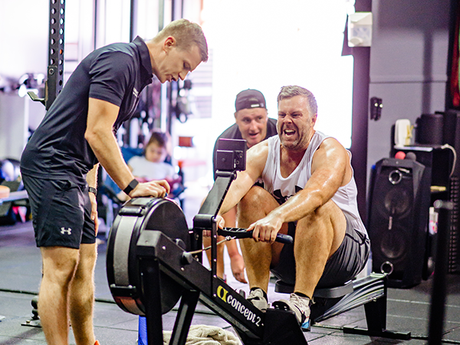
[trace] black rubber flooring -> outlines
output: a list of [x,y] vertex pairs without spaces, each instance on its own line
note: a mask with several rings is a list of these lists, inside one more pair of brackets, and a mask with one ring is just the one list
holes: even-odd
[[[35,247],[31,222],[27,222],[9,226],[0,226],[0,345],[12,344],[46,344],[41,328],[22,325],[32,317],[31,299],[37,293],[41,275],[41,262],[39,249]],[[411,332],[411,340],[390,339],[360,335],[345,334],[341,328],[345,326],[353,326],[366,327],[364,307],[359,307],[313,326],[311,331],[304,334],[310,345],[348,344],[352,345],[377,344],[428,344],[428,327],[432,285],[432,278],[410,289],[397,289],[389,288],[387,308],[387,329],[392,331]],[[103,242],[98,249],[99,255],[96,270],[95,332],[98,339],[102,345],[115,345],[136,344],[138,337],[138,316],[124,312],[114,303],[108,286],[105,267],[105,254],[106,246]],[[446,301],[446,315],[443,330],[443,344],[460,344],[460,275],[451,274],[447,276],[448,286],[448,293]],[[192,323],[196,325],[213,325],[232,331],[232,326],[216,314],[211,313],[204,305],[199,305],[194,315]],[[163,315],[163,330],[172,330],[177,312],[173,311]],[[236,282],[232,277],[228,277],[230,286],[247,291],[247,286]],[[281,296],[273,292],[273,284],[270,284],[269,295],[270,302],[277,299]],[[72,333],[70,335],[70,344],[75,344]]]

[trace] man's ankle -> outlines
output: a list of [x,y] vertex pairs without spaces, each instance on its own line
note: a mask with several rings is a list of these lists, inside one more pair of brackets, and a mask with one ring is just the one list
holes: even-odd
[[268,300],[268,298],[267,294],[262,288],[258,287],[254,287],[250,289],[250,291],[257,290],[255,289],[260,289],[263,293],[264,298],[267,300]]
[[300,292],[299,292],[295,291],[297,292],[293,292],[300,297],[305,298],[309,298],[311,301],[311,298],[305,294]]

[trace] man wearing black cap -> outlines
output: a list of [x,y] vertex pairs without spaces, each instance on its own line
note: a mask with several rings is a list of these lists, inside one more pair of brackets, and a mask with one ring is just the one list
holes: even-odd
[[[214,180],[216,176],[217,143],[220,138],[237,139],[245,139],[249,148],[266,139],[277,134],[276,125],[276,120],[268,117],[264,95],[260,91],[253,89],[246,89],[237,94],[235,105],[235,123],[224,131],[217,139],[214,148],[213,158]],[[231,261],[232,272],[234,276],[238,281],[246,283],[244,272],[244,262],[242,257],[238,250],[235,240],[227,242],[227,248]],[[223,249],[223,244],[218,246],[217,265],[217,273],[219,277],[224,277]],[[236,207],[224,215],[225,220],[228,227],[236,227]],[[204,245],[207,246],[210,242],[210,238],[204,238]],[[208,260],[210,254],[208,250]]]
[[248,148],[266,139],[277,134],[276,127],[276,120],[268,117],[264,95],[260,91],[253,89],[248,89],[238,93],[235,103],[235,123],[224,131],[217,139],[214,148],[213,160],[214,176],[215,179],[217,152],[217,141],[222,138],[235,139],[246,139]]

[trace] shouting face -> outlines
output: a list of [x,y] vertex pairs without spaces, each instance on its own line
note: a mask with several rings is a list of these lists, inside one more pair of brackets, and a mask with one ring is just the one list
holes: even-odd
[[311,114],[308,105],[308,101],[306,97],[302,96],[295,96],[290,98],[286,98],[279,101],[278,106],[278,113],[277,130],[281,143],[285,148],[296,151],[305,150],[308,146],[310,140],[314,133],[314,126],[317,118],[316,114]]

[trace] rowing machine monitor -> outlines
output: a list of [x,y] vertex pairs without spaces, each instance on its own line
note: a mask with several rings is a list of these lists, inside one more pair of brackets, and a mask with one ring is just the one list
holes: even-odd
[[229,172],[237,171],[241,171],[245,170],[246,166],[246,149],[247,147],[246,140],[228,139],[223,138],[218,140],[217,147],[217,156],[216,167],[217,171],[231,171]]

